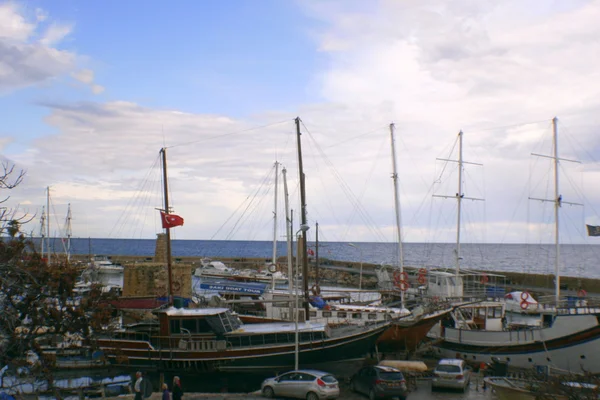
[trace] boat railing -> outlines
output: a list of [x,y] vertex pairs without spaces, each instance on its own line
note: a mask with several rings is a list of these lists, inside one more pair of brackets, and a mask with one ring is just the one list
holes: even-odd
[[541,311],[554,312],[558,314],[576,315],[581,314],[596,314],[600,313],[600,299],[595,298],[566,296],[560,297],[557,304],[555,296],[542,296],[538,298],[537,310]]
[[198,340],[180,339],[178,343],[178,348],[182,350],[196,351],[201,352],[207,352],[222,351],[228,349],[232,347],[231,343],[224,340],[214,340],[202,339]]

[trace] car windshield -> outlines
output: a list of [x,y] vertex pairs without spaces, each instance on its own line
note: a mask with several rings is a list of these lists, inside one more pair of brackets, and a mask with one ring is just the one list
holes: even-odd
[[460,373],[461,371],[460,367],[456,365],[453,365],[445,364],[443,365],[438,365],[436,369],[436,370],[440,372],[455,373]]
[[328,383],[335,383],[337,382],[336,378],[332,375],[325,375],[320,378],[323,382]]
[[401,372],[386,372],[380,371],[379,375],[381,379],[390,381],[393,380],[404,380],[404,378]]

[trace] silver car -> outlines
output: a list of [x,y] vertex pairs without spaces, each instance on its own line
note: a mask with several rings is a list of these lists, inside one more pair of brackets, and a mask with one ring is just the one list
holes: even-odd
[[332,375],[326,372],[314,370],[298,370],[288,372],[273,378],[269,378],[264,381],[261,386],[261,390],[264,396],[268,398],[281,397],[297,398],[309,400],[331,399],[335,399],[339,397],[339,387],[337,379]]
[[464,360],[460,359],[441,359],[435,369],[432,381],[432,391],[436,388],[440,388],[461,389],[464,393],[470,384],[471,375],[472,371],[471,367],[467,366]]

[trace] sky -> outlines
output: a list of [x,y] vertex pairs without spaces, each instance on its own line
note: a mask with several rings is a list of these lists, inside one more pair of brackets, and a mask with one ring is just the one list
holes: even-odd
[[[177,239],[271,240],[274,234],[275,161],[286,167],[290,206],[298,229],[299,191],[295,117],[300,117],[310,239],[314,239],[316,221],[321,240],[357,242],[397,241],[389,124],[394,123],[402,239],[408,242],[453,242],[457,235],[459,131],[463,132],[462,204],[460,229],[462,242],[493,243],[553,242],[553,201],[555,197],[552,159],[535,155],[552,155],[552,117],[558,117],[560,220],[562,240],[571,243],[595,243],[585,236],[585,224],[600,225],[600,123],[597,111],[600,105],[600,1],[517,1],[459,0],[299,1],[251,0],[156,2],[3,1],[0,7],[0,153],[5,164],[27,171],[23,183],[11,190],[3,189],[4,206],[27,221],[24,230],[38,235],[46,187],[50,187],[51,235],[63,236],[67,204],[71,204],[73,237],[153,238],[161,229],[157,208],[162,204],[159,150],[166,146],[172,212],[185,218],[185,225],[172,230]],[[283,177],[278,169],[277,238],[284,240],[284,206]]]

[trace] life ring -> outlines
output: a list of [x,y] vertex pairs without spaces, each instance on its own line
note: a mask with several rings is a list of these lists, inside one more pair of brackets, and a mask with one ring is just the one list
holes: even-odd
[[401,275],[399,270],[395,270],[393,273],[393,277],[394,283],[397,287],[399,284],[399,283],[402,279]]
[[400,275],[401,275],[402,279],[403,280],[407,282],[408,282],[409,277],[407,272],[406,271],[402,271]]
[[587,295],[587,291],[586,293],[585,289],[580,289],[577,293],[579,298],[580,297],[586,297]]
[[530,296],[528,292],[522,292],[520,296],[522,301],[527,302],[528,297]]
[[427,274],[427,270],[424,268],[420,268],[418,271],[419,274],[421,275],[425,275]]
[[423,285],[424,284],[426,283],[426,277],[423,275],[419,275],[417,280],[419,284]]
[[399,289],[404,292],[407,291],[410,286],[410,283],[408,281],[404,280],[400,281]]
[[175,291],[179,291],[181,289],[181,285],[179,281],[175,281],[171,284],[173,285],[173,290]]
[[482,274],[480,281],[483,285],[487,284],[489,280],[488,276],[484,273],[485,274]]
[[520,305],[521,309],[525,310],[526,309],[528,308],[529,304],[528,302],[523,300],[524,301],[521,301]]
[[316,296],[320,295],[320,287],[316,284],[314,284],[311,288],[311,292],[312,292],[314,296]]

